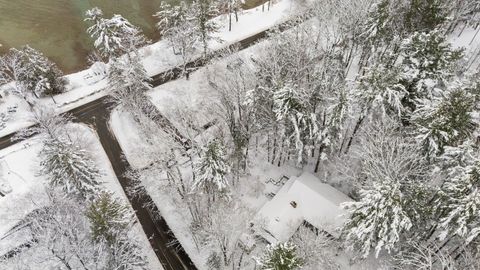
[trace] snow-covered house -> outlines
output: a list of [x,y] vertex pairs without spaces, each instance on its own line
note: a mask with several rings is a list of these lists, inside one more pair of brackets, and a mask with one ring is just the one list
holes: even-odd
[[290,239],[300,226],[306,223],[314,227],[320,231],[326,232],[334,237],[338,237],[339,233],[337,229],[342,225],[346,217],[346,213],[340,206],[341,203],[351,201],[349,197],[327,184],[323,183],[316,177],[309,173],[304,173],[298,177],[291,177],[274,197],[261,208],[254,219],[256,229],[255,233],[262,237],[270,243],[284,242]]

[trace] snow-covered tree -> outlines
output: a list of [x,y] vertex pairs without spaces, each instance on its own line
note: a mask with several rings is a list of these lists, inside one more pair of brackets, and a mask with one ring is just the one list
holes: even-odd
[[384,249],[390,252],[394,250],[396,244],[400,241],[400,237],[412,228],[412,222],[404,208],[406,198],[402,195],[399,182],[386,181],[373,184],[371,188],[359,190],[361,200],[358,202],[346,203],[342,206],[349,212],[349,217],[344,227],[346,241],[352,245],[352,249],[357,248],[364,258],[368,256],[372,247],[375,249],[376,257]]
[[110,96],[116,104],[122,105],[124,109],[130,110],[132,111],[144,108],[147,103],[145,95],[145,92],[151,89],[150,80],[151,80],[142,64],[138,55],[134,55],[129,58],[119,58],[111,61],[107,76],[109,93],[110,91]]
[[[47,205],[31,212],[17,225],[17,229],[25,230],[25,235],[30,236],[29,249],[21,251],[12,258],[6,260],[13,260],[11,265],[20,266],[17,270],[32,269],[49,269],[53,266],[60,270],[85,269],[109,270],[116,269],[145,269],[145,260],[135,239],[128,236],[129,230],[124,230],[119,237],[122,241],[117,240],[111,243],[104,240],[96,241],[92,233],[90,220],[84,214],[86,207],[81,201],[50,190],[47,192],[49,200]],[[0,264],[4,263],[0,260]]]
[[307,270],[315,270],[319,269],[326,270],[336,270],[340,269],[339,265],[334,259],[339,250],[340,246],[336,239],[334,239],[324,233],[313,230],[306,226],[300,226],[292,238],[291,242],[298,247],[296,251],[299,257],[303,258],[303,262],[302,269]]
[[48,59],[40,52],[28,46],[25,46],[19,49],[12,49],[5,55],[1,58],[0,65],[0,84],[11,82],[15,82],[15,87],[14,92],[25,99],[28,99],[27,95],[32,94],[37,98],[61,93],[65,91],[65,86],[67,82],[62,73],[55,64]]
[[229,185],[228,176],[230,170],[230,166],[227,161],[224,146],[219,140],[213,140],[208,143],[204,150],[203,150],[199,160],[196,165],[196,178],[193,184],[193,188],[204,192],[214,199],[219,196],[217,194],[225,194]]
[[393,20],[390,9],[391,1],[389,0],[382,0],[373,4],[366,21],[364,27],[365,29],[361,36],[363,38],[368,42],[370,46],[376,46],[387,45],[393,38],[394,33]]
[[357,134],[365,120],[367,118],[373,114],[379,115],[383,117],[388,115],[400,119],[404,115],[405,111],[402,102],[407,93],[406,89],[400,82],[400,76],[398,68],[392,67],[389,68],[382,63],[379,63],[365,69],[365,74],[359,77],[356,88],[352,92],[353,100],[358,103],[360,110],[359,116],[356,122],[345,150],[348,151],[352,143],[354,138]]
[[404,12],[404,26],[406,30],[410,33],[418,31],[424,32],[428,32],[438,28],[447,20],[448,14],[448,8],[451,3],[450,1],[442,0],[408,0],[406,6],[407,8]]
[[177,5],[172,6],[168,3],[162,2],[159,8],[159,11],[154,14],[154,18],[155,17],[159,20],[156,25],[159,31],[162,36],[168,36],[169,32],[173,29],[178,26],[182,23],[189,19],[187,16],[188,7],[186,2],[182,1]]
[[194,0],[191,5],[191,9],[193,10],[192,17],[197,29],[200,36],[200,40],[203,48],[203,56],[206,57],[208,50],[208,42],[212,40],[221,41],[214,35],[219,29],[219,25],[214,21],[210,19],[213,18],[219,14],[218,3],[214,0]]
[[101,174],[95,163],[86,151],[75,144],[66,140],[50,138],[44,141],[43,149],[38,153],[41,160],[41,168],[40,173],[46,176],[49,184],[53,187],[59,187],[68,194],[78,195],[84,198],[90,198],[99,191],[99,187]]
[[225,12],[228,14],[228,18],[229,24],[228,22],[229,31],[233,30],[232,29],[232,13],[235,17],[235,21],[238,22],[239,18],[238,14],[242,9],[243,1],[239,0],[222,0],[219,2],[220,8],[220,12]]
[[400,72],[397,68],[387,67],[382,64],[378,64],[365,69],[365,74],[358,79],[358,86],[354,92],[354,95],[359,104],[362,109],[362,114],[365,115],[376,112],[385,115],[396,116],[401,117],[404,110],[402,103],[402,99],[407,93],[404,86],[400,82]]
[[134,219],[133,215],[127,205],[124,205],[119,199],[115,198],[113,194],[106,192],[102,192],[101,194],[97,195],[87,208],[85,215],[90,220],[92,235],[94,240],[99,241],[102,239],[110,243],[114,243],[119,234],[125,233],[130,227]]
[[418,145],[406,138],[405,134],[398,133],[399,125],[389,119],[372,123],[370,128],[365,134],[356,153],[356,157],[361,160],[360,171],[356,177],[358,181],[362,183],[359,193],[359,201],[347,203],[343,206],[349,211],[349,216],[343,229],[345,239],[365,257],[369,254],[372,246],[377,256],[383,249],[391,253],[409,230],[423,226],[425,215],[430,209],[424,206],[430,192],[426,188],[424,183],[428,168],[418,150]]
[[94,43],[95,46],[102,56],[108,58],[117,57],[123,54],[133,52],[141,46],[149,42],[148,41],[139,28],[133,25],[126,19],[120,15],[116,14],[111,18],[109,19],[104,18],[102,10],[96,7],[87,11],[85,15],[86,16],[85,20],[94,24],[87,29],[87,33],[95,40]]
[[425,152],[427,156],[434,156],[442,153],[445,146],[455,146],[460,144],[471,137],[478,126],[474,119],[475,99],[473,95],[461,88],[459,89],[454,89],[445,94],[441,97],[430,100],[426,99],[419,100],[416,105],[417,109],[412,116],[412,121],[416,127],[417,138],[422,144]]
[[68,114],[60,115],[49,109],[41,107],[36,107],[32,112],[31,118],[27,119],[36,124],[28,128],[19,131],[12,137],[12,141],[23,140],[31,137],[35,135],[42,135],[41,140],[60,140],[67,139],[69,136],[67,131],[66,126],[72,119]]
[[397,254],[393,257],[393,265],[394,269],[417,270],[429,270],[442,269],[446,270],[469,269],[471,268],[458,268],[456,261],[453,257],[439,249],[438,245],[430,245],[426,243],[420,243],[413,240],[409,240],[402,244],[402,251]]
[[289,270],[300,269],[303,264],[303,259],[298,257],[296,253],[297,247],[290,243],[286,242],[287,243],[279,243],[275,245],[269,245],[266,250],[262,257],[257,260],[257,262],[262,270]]
[[111,193],[106,192],[102,192],[88,205],[85,214],[90,224],[91,236],[94,242],[99,243],[106,243],[107,251],[109,255],[107,263],[107,269],[145,269],[146,261],[142,253],[142,250],[136,241],[128,236],[134,223],[134,215],[127,205],[123,203]]
[[436,204],[440,206],[438,212],[440,213],[439,228],[439,236],[440,240],[444,240],[456,236],[460,238],[463,246],[468,246],[472,241],[480,239],[480,219],[478,215],[480,212],[480,161],[478,147],[469,140],[460,145],[455,147],[446,147],[443,155],[439,157],[442,168],[446,174],[446,178],[441,187],[440,196],[436,197]]
[[273,110],[276,115],[278,121],[285,121],[288,126],[286,129],[285,134],[288,139],[294,143],[297,154],[297,164],[302,164],[305,160],[305,155],[310,155],[316,138],[318,135],[318,128],[316,115],[314,113],[310,113],[305,107],[307,97],[306,96],[303,90],[287,84],[286,86],[276,91],[273,96],[273,100],[274,106]]
[[[236,56],[227,56],[228,65],[219,64],[215,65],[208,77],[209,83],[217,92],[219,97],[218,109],[214,109],[227,125],[234,145],[234,157],[236,160],[235,171],[245,170],[247,166],[247,157],[249,150],[249,144],[251,137],[257,130],[261,129],[255,121],[253,107],[247,105],[247,93],[251,90],[255,88],[256,80],[254,73],[246,62]],[[234,51],[228,51],[228,54],[236,52]]]
[[159,21],[157,27],[161,35],[169,41],[175,54],[181,55],[183,68],[184,73],[188,74],[187,68],[187,64],[194,60],[196,49],[201,43],[202,36],[196,18],[196,8],[193,4],[182,1],[176,6],[172,6],[168,4],[162,4],[159,11],[153,16],[158,17]]
[[402,48],[402,54],[403,58],[402,63],[402,83],[405,87],[408,93],[403,102],[404,106],[408,106],[413,112],[416,108],[415,104],[415,100],[421,98],[426,98],[431,99],[437,94],[436,86],[444,80],[452,76],[456,63],[462,56],[462,50],[454,50],[443,35],[441,31],[436,30],[426,33],[415,33],[411,36],[403,41]]
[[[245,269],[245,265],[248,261],[245,254],[241,254],[245,252],[239,245],[240,239],[245,232],[254,213],[250,210],[241,205],[238,201],[230,200],[232,201],[219,201],[214,203],[202,221],[201,232],[205,244],[212,249],[215,253],[220,255],[220,269],[233,269],[238,270]],[[229,217],[229,222],[225,222],[225,217]]]
[[[30,269],[48,269],[54,266],[58,269],[64,270],[75,269],[99,269],[106,270],[109,258],[107,251],[107,246],[102,243],[93,243],[90,233],[87,220],[82,213],[84,206],[79,202],[63,195],[53,192],[48,192],[48,205],[39,208],[26,215],[17,226],[17,229],[23,230],[24,235],[29,237],[29,242],[30,248],[19,252],[14,257],[7,259],[7,263],[18,266],[18,268],[6,268],[19,270]],[[0,262],[3,268],[4,264]]]

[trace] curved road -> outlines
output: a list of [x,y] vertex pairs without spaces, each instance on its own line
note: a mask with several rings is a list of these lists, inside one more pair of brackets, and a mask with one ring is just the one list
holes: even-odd
[[[125,175],[131,167],[125,157],[120,145],[108,125],[110,114],[114,104],[110,103],[108,97],[103,97],[68,111],[67,113],[73,116],[76,121],[88,124],[94,128],[98,134],[101,143],[111,163],[116,176],[125,192],[129,200],[146,235],[149,237],[151,245],[161,263],[166,270],[197,269],[189,257],[180,244],[173,246],[170,244],[176,242],[176,239],[165,220],[161,217],[157,208],[152,199],[146,192],[142,192],[143,195],[135,197],[130,196],[127,191],[131,184],[130,179]],[[152,86],[158,86],[172,80],[179,78],[182,73],[182,67],[177,67],[165,72],[152,76]],[[242,40],[230,46],[232,48],[237,46],[240,50],[249,47],[262,38],[266,37],[268,29]],[[14,133],[0,138],[0,150],[16,143],[19,141],[12,142],[11,139],[15,134]],[[190,62],[187,66],[190,70],[194,70],[207,64],[208,60],[201,59]],[[292,22],[296,24],[304,20],[294,19],[280,25],[279,28],[282,31],[290,27]],[[161,123],[173,126],[164,116]],[[217,57],[221,52],[214,52],[209,58]],[[146,204],[153,206],[149,208],[145,207]]]

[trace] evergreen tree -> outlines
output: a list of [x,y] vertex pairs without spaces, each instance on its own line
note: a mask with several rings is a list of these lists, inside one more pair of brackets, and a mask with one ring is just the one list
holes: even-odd
[[141,46],[146,44],[148,41],[139,28],[131,24],[128,20],[117,14],[109,19],[104,18],[102,10],[97,7],[87,10],[85,21],[91,22],[94,24],[87,29],[87,33],[95,40],[94,45],[99,51],[103,57],[111,58],[120,56],[120,55],[134,51]]
[[200,35],[200,39],[203,47],[203,54],[205,58],[207,56],[208,44],[209,40],[219,40],[213,35],[220,29],[217,23],[210,19],[216,16],[220,13],[218,9],[217,4],[214,0],[196,0],[192,2],[192,3],[193,17],[198,30]]
[[361,36],[366,40],[368,45],[372,46],[387,45],[392,38],[393,38],[394,30],[392,26],[392,17],[390,13],[390,0],[382,0],[377,3],[374,3],[372,8],[368,16],[364,26],[364,31]]
[[106,269],[146,269],[146,260],[142,254],[142,250],[136,241],[128,236],[134,223],[134,216],[127,205],[124,204],[110,193],[106,192],[102,192],[91,202],[87,209],[85,214],[90,223],[91,235],[94,242],[99,244],[104,243],[107,248],[107,264]]
[[402,65],[403,70],[402,75],[403,78],[402,83],[405,87],[408,93],[403,100],[404,106],[408,107],[413,111],[416,109],[415,100],[422,98],[432,98],[436,95],[435,90],[436,86],[448,78],[452,77],[456,63],[462,56],[462,50],[453,50],[440,31],[436,30],[428,33],[415,33],[409,38],[405,40],[402,45],[402,54],[403,58]]
[[434,156],[442,153],[445,146],[454,146],[462,144],[465,140],[471,137],[478,125],[473,119],[473,115],[475,108],[475,97],[462,89],[454,89],[441,98],[436,98],[432,100],[424,99],[417,102],[417,109],[412,116],[412,121],[416,126],[417,139],[422,143],[425,152],[427,156]]
[[364,189],[360,191],[361,200],[358,202],[346,203],[343,205],[349,213],[349,217],[344,227],[345,238],[347,242],[358,248],[364,259],[368,256],[372,247],[374,247],[376,257],[384,249],[391,252],[400,240],[401,235],[410,230],[412,226],[412,222],[404,208],[405,199],[400,189],[400,185],[398,182],[387,181],[383,182],[378,182],[368,189]]
[[184,22],[192,18],[189,18],[188,9],[188,4],[182,0],[178,5],[173,6],[167,3],[163,2],[161,4],[158,12],[153,15],[159,19],[156,25],[160,33],[164,37],[170,37],[172,30],[179,26]]
[[468,141],[457,147],[445,147],[445,152],[440,158],[442,164],[447,176],[447,178],[441,188],[440,195],[437,199],[437,205],[441,206],[439,210],[441,214],[439,222],[440,232],[439,239],[443,240],[447,237],[457,236],[463,239],[462,245],[466,246],[479,237],[480,233],[480,159],[478,155],[478,148],[472,143]]
[[40,52],[26,45],[20,49],[11,49],[8,54],[4,56],[1,62],[2,66],[0,69],[0,81],[6,83],[15,80],[17,85],[16,90],[16,94],[19,94],[25,98],[26,93],[32,93],[36,98],[62,93],[65,91],[67,82],[62,73],[55,64],[48,59]]
[[161,35],[169,41],[172,47],[174,54],[179,54],[182,56],[183,72],[187,74],[187,64],[194,59],[194,55],[197,45],[199,45],[201,38],[201,34],[196,21],[196,11],[194,10],[196,7],[189,3],[182,1],[178,5],[173,7],[168,4],[162,4],[159,11],[154,15],[159,19],[157,27]]
[[295,146],[297,154],[297,164],[300,164],[306,161],[306,155],[308,155],[312,152],[313,145],[320,134],[316,116],[312,111],[307,101],[307,97],[305,91],[291,85],[287,85],[277,90],[273,95],[273,110],[277,118],[276,120],[284,127],[283,133],[284,133],[288,140],[291,140]]
[[94,240],[99,241],[102,239],[106,240],[110,244],[114,243],[119,234],[121,234],[128,230],[131,225],[134,218],[128,206],[123,204],[109,192],[102,192],[91,202],[87,209],[86,213],[91,225],[92,236]]
[[89,156],[87,152],[74,144],[73,143],[53,138],[50,138],[45,141],[42,149],[39,154],[42,160],[40,173],[47,176],[50,185],[54,187],[59,187],[68,194],[75,194],[88,199],[98,192],[99,188],[101,174],[93,160]]
[[394,251],[407,232],[420,232],[426,225],[425,219],[430,209],[426,204],[431,195],[424,182],[429,168],[418,150],[418,145],[398,130],[401,126],[398,122],[387,119],[373,122],[363,135],[358,150],[353,153],[360,160],[359,171],[355,177],[361,186],[358,201],[346,203],[342,206],[350,213],[343,229],[343,234],[349,247],[355,248],[366,258],[370,253],[370,249],[374,247],[376,256],[383,250],[390,252]]
[[401,117],[405,110],[401,101],[406,94],[405,87],[400,82],[400,71],[394,67],[387,67],[383,64],[380,63],[365,69],[365,74],[358,79],[358,88],[354,90],[353,95],[360,104],[362,111],[361,115],[367,116],[368,114],[377,112],[383,115],[388,115]]
[[217,193],[225,193],[228,186],[228,181],[227,176],[230,171],[230,167],[226,160],[226,157],[223,146],[218,140],[214,140],[208,143],[201,156],[199,161],[196,165],[196,179],[193,185],[193,189],[200,189],[211,196],[214,199]]
[[297,256],[296,251],[296,246],[287,242],[288,243],[281,243],[274,245],[269,245],[261,258],[257,262],[260,266],[262,270],[289,270],[300,269],[303,264],[302,259]]
[[439,0],[409,0],[410,4],[404,16],[404,27],[411,33],[418,31],[427,32],[436,29],[443,23],[447,20],[448,12],[448,7],[451,1]]

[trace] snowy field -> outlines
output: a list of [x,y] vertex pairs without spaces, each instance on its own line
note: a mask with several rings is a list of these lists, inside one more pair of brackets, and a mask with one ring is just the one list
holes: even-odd
[[[1,174],[0,183],[5,185],[11,188],[11,192],[5,196],[0,198],[0,255],[6,252],[22,243],[22,239],[15,237],[5,237],[10,229],[30,212],[35,209],[44,206],[49,202],[45,192],[45,179],[38,175],[39,165],[38,153],[42,147],[35,137],[1,150],[0,151],[0,170]],[[69,134],[75,140],[82,142],[82,144],[92,155],[103,175],[101,179],[103,187],[107,190],[113,192],[126,203],[128,203],[126,196],[115,175],[108,159],[95,133],[89,127],[79,124],[72,124],[68,127],[73,131]],[[163,269],[149,243],[149,242],[140,225],[137,221],[131,232],[133,238],[141,243],[144,253],[148,259],[148,268],[152,270]]]

